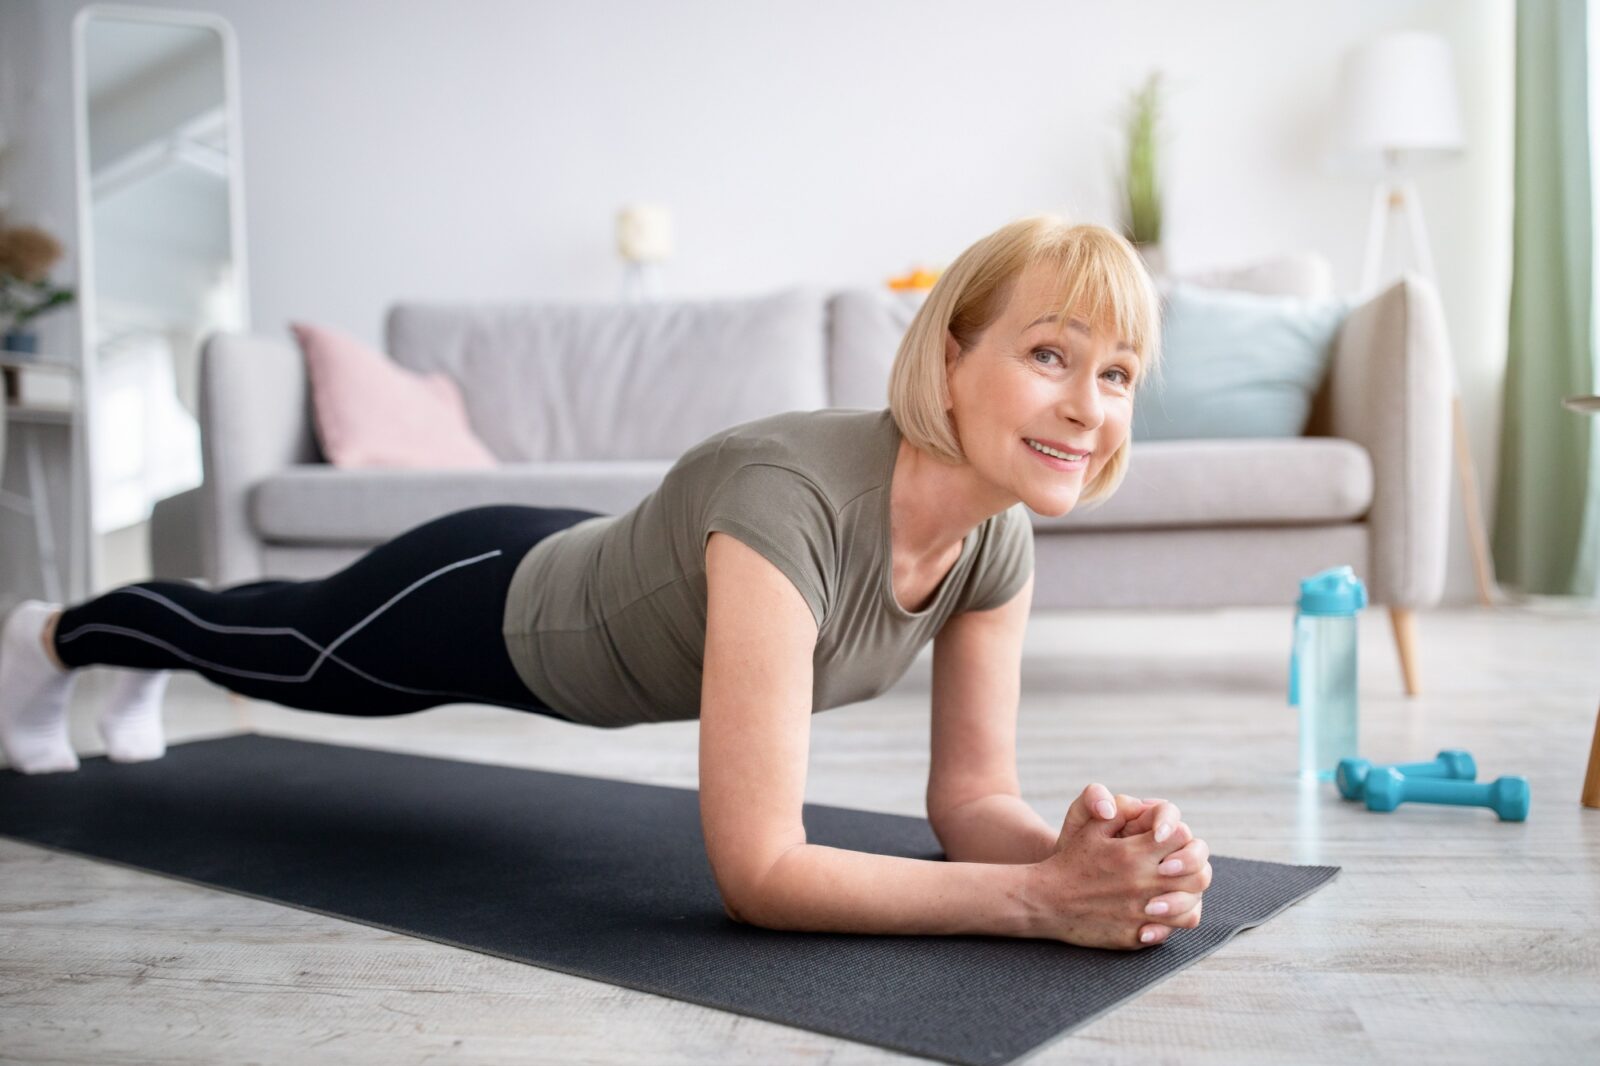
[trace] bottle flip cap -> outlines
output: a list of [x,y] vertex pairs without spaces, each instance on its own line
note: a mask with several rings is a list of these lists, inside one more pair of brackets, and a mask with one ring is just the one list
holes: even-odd
[[1367,595],[1365,587],[1349,565],[1327,569],[1301,581],[1301,592],[1297,607],[1300,613],[1308,615],[1350,615],[1367,605]]
[[1345,565],[1325,570],[1301,581],[1301,591],[1295,623],[1295,636],[1290,660],[1288,703],[1292,706],[1300,706],[1300,654],[1302,645],[1309,641],[1314,627],[1306,619],[1311,616],[1338,616],[1353,617],[1357,611],[1367,605],[1367,594],[1363,584],[1354,574],[1353,567]]

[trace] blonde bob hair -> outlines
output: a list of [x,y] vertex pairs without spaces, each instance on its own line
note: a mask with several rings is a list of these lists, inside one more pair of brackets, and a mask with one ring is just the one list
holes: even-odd
[[[1132,385],[1135,390],[1160,368],[1160,298],[1142,259],[1127,240],[1101,225],[1071,223],[1053,214],[1015,220],[971,245],[943,272],[913,319],[897,351],[889,381],[889,407],[900,432],[914,446],[944,461],[959,464],[967,461],[945,407],[949,402],[946,372],[946,335],[953,336],[964,353],[977,343],[982,333],[1003,313],[1018,277],[1038,264],[1055,272],[1061,321],[1078,316],[1096,328],[1114,329],[1116,336],[1132,345],[1141,362]],[[1111,496],[1126,474],[1131,440],[1125,440],[1081,493],[1079,504],[1095,504]]]

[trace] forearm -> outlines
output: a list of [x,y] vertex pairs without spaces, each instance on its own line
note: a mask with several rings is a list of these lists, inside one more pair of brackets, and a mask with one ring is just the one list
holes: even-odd
[[1037,926],[1027,892],[1027,871],[1025,867],[913,859],[880,855],[805,843],[787,850],[768,871],[753,898],[740,909],[739,920],[778,930],[916,935],[971,934],[1029,937]]
[[944,816],[935,830],[949,860],[958,862],[1018,864],[1042,861],[1054,851],[1058,830],[1045,822],[1031,806],[1018,797],[1001,793],[971,801]]

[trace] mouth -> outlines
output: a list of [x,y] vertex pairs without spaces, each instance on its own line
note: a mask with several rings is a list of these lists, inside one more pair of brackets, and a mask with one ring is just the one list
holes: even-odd
[[1085,470],[1091,453],[1087,452],[1074,452],[1051,447],[1049,453],[1040,449],[1047,447],[1029,438],[1023,438],[1024,447],[1038,459],[1054,469],[1066,472]]

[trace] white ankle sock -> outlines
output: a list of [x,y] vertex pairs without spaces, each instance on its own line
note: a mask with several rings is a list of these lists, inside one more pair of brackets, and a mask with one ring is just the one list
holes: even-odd
[[117,671],[98,720],[99,729],[106,743],[108,757],[115,762],[136,762],[160,758],[165,752],[162,718],[162,699],[171,672],[166,670],[150,671],[126,669]]
[[43,649],[41,638],[46,622],[59,605],[28,599],[15,607],[0,626],[0,748],[13,769],[29,774],[77,770],[79,764],[68,737],[66,712],[76,673],[58,668]]

